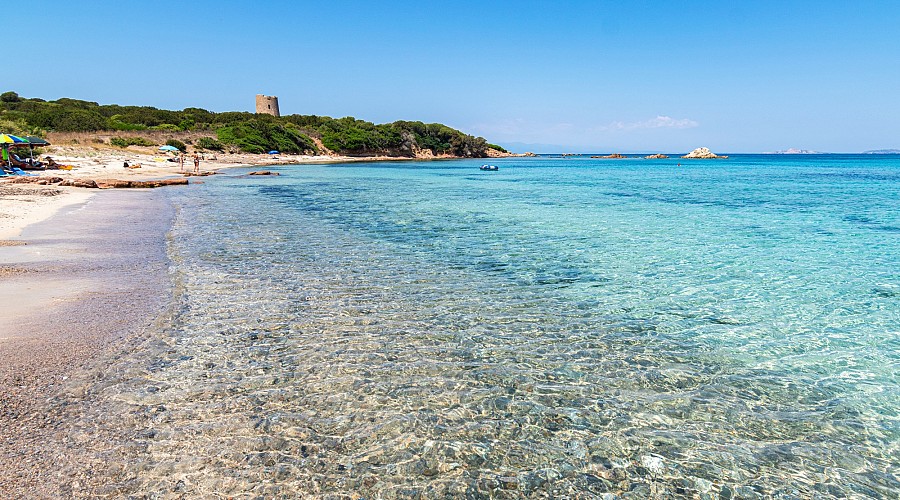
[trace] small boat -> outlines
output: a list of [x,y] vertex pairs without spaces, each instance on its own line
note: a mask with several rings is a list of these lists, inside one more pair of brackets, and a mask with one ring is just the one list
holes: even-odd
[[499,169],[500,168],[495,165],[491,165],[485,164],[480,167],[480,170],[485,171],[498,171]]

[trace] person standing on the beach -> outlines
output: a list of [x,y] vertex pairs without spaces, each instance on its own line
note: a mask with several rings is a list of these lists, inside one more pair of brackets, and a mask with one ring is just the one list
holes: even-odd
[[180,153],[179,157],[180,169],[181,172],[185,172],[184,171],[185,153]]
[[200,159],[199,156],[195,153],[193,156],[194,168],[194,173],[199,175],[200,171],[199,167],[200,163]]

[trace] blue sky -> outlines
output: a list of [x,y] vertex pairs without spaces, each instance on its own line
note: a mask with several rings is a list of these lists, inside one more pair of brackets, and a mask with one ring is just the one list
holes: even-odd
[[8,16],[5,26],[18,25],[29,35],[5,41],[41,57],[4,73],[0,91],[13,90],[26,97],[70,97],[110,104],[150,105],[171,110],[194,106],[216,111],[252,110],[256,93],[279,96],[282,113],[352,116],[380,123],[403,119],[443,123],[517,149],[530,148],[605,152],[686,151],[702,145],[719,152],[758,152],[794,148],[841,152],[900,147],[900,2],[788,1],[725,2],[697,1],[424,2],[300,1],[85,2],[29,0],[28,14]]

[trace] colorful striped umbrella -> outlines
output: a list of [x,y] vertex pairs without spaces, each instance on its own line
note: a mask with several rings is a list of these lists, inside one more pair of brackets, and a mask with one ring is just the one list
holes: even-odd
[[0,134],[0,145],[2,145],[2,155],[3,159],[7,162],[8,166],[11,166],[11,159],[8,150],[9,145],[14,144],[26,144],[29,142],[24,139],[20,137],[14,135],[8,134]]
[[10,134],[0,134],[0,143],[9,144],[28,144],[28,141],[26,139]]

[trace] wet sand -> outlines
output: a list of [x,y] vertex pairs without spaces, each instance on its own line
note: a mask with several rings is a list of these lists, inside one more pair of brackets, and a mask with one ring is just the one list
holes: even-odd
[[112,190],[99,193],[85,202],[67,206],[46,221],[30,226],[0,249],[0,421],[0,498],[48,498],[102,495],[103,478],[113,475],[122,467],[104,443],[128,438],[95,435],[90,428],[75,428],[71,423],[92,411],[92,393],[102,386],[106,370],[118,356],[139,346],[143,335],[170,303],[171,292],[165,236],[173,221],[173,209],[161,190]]

